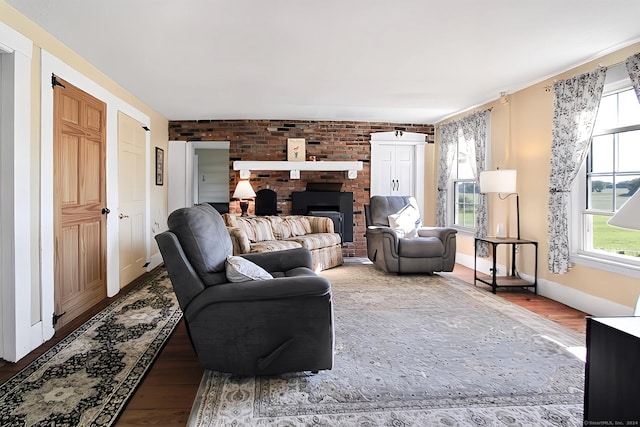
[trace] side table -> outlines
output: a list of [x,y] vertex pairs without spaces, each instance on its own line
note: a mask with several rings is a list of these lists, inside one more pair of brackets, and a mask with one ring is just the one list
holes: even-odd
[[[495,294],[498,287],[515,287],[528,288],[533,287],[536,295],[537,293],[538,248],[538,242],[529,240],[513,238],[483,237],[483,238],[476,237],[474,245],[474,286],[478,280],[492,287],[492,292]],[[518,277],[516,273],[516,249],[517,245],[533,245],[535,250],[535,261],[534,282],[529,282]],[[477,253],[478,245],[482,241],[492,246],[492,261],[493,265],[492,272],[490,276],[479,274],[477,270]],[[511,275],[497,277],[497,249],[499,245],[511,245]]]

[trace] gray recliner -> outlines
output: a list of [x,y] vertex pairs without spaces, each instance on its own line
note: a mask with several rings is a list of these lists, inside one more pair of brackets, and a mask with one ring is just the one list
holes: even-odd
[[369,205],[365,205],[367,251],[368,257],[377,267],[386,272],[399,273],[421,273],[446,272],[453,271],[455,263],[457,230],[446,227],[422,227],[420,219],[416,223],[417,237],[409,238],[401,237],[394,229],[390,227],[389,216],[399,212],[408,205],[412,203],[412,197],[404,196],[371,196]]
[[331,282],[313,272],[311,253],[305,248],[274,252],[241,255],[274,275],[274,279],[229,283],[226,277],[225,268],[226,257],[232,254],[232,244],[226,227],[219,213],[209,204],[175,210],[168,218],[169,231],[158,234],[156,238],[184,318],[192,344],[202,365],[207,369],[241,375],[268,375],[292,372],[332,369],[334,342]]

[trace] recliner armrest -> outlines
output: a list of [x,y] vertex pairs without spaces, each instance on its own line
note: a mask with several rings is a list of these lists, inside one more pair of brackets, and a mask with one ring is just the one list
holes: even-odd
[[417,229],[418,236],[423,237],[436,237],[440,239],[444,243],[446,243],[448,239],[455,235],[458,231],[456,229],[448,227],[421,227]]
[[299,297],[322,297],[331,294],[331,284],[326,278],[314,275],[296,277],[282,277],[265,280],[230,283],[208,287],[192,301],[185,313],[188,322],[204,310],[210,310],[211,305],[230,302],[240,302],[287,299]]
[[313,271],[313,261],[311,253],[307,248],[297,248],[280,251],[241,254],[242,257],[258,265],[269,272],[283,272],[291,270],[298,267],[306,267]]

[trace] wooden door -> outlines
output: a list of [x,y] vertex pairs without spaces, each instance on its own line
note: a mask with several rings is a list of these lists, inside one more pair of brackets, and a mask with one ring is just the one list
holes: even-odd
[[120,112],[118,118],[118,169],[119,189],[118,198],[119,206],[118,213],[119,221],[120,287],[125,286],[145,272],[144,267],[146,263],[146,237],[145,228],[146,206],[146,136],[143,124]]
[[106,206],[105,164],[106,116],[106,104],[58,78],[59,85],[54,85],[54,196],[55,282],[54,289],[55,311],[54,317],[61,316],[53,325],[57,328],[64,325],[106,297],[106,215],[101,212]]

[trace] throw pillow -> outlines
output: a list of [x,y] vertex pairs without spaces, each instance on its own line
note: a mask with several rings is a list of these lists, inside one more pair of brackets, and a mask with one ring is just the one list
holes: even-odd
[[417,208],[411,204],[406,204],[401,210],[394,214],[388,216],[389,223],[390,227],[394,229],[400,238],[413,238],[417,236],[417,230],[420,219],[420,214]]
[[227,256],[225,268],[227,279],[231,282],[242,282],[256,280],[265,280],[274,278],[271,274],[256,264],[242,257],[236,256]]

